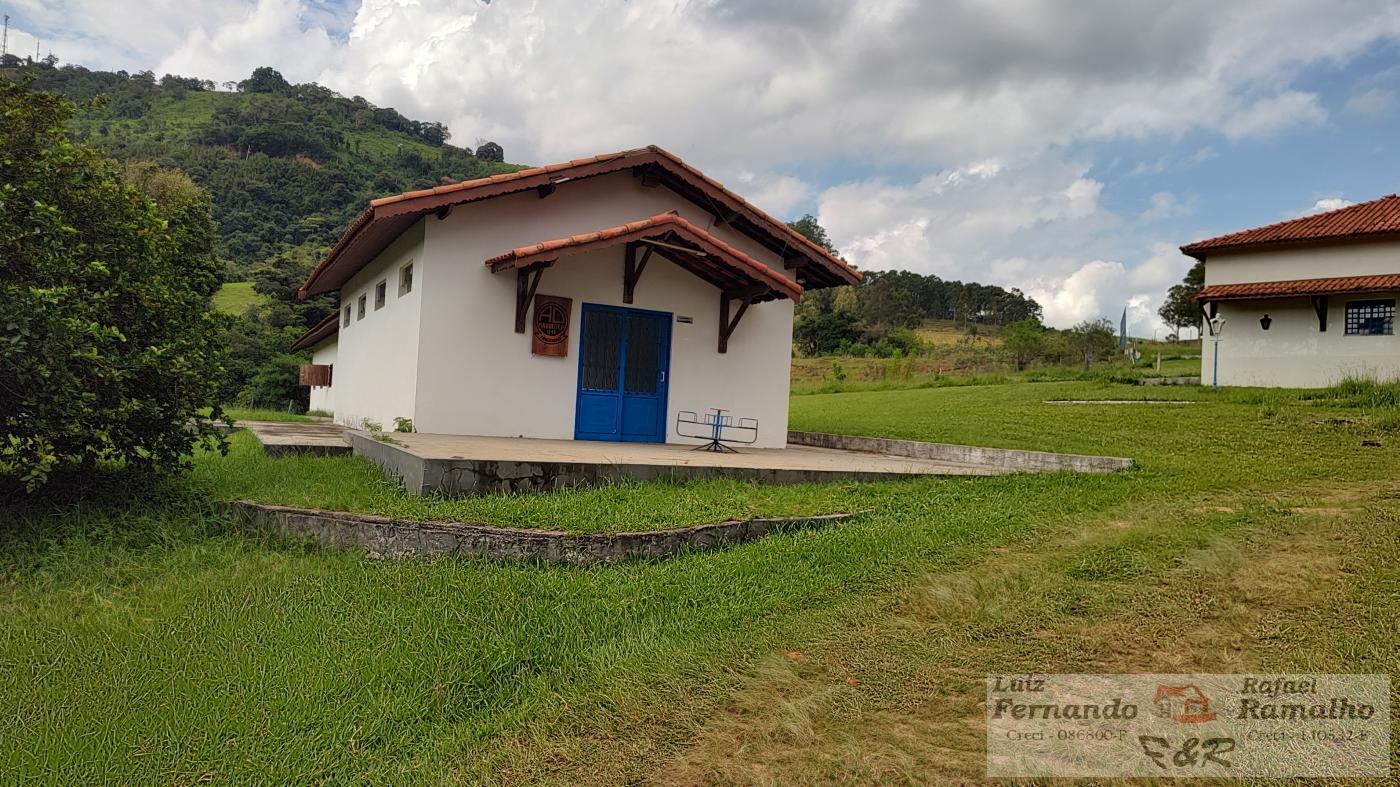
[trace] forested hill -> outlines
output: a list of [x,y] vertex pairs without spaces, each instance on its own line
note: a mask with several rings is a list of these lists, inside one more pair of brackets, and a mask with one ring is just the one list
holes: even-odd
[[317,84],[291,85],[275,70],[261,67],[243,82],[220,85],[194,78],[106,72],[40,63],[5,70],[12,79],[29,80],[33,89],[60,93],[80,106],[71,126],[71,135],[125,161],[149,161],[184,171],[211,193],[222,240],[221,254],[231,262],[230,278],[239,279],[256,264],[294,247],[319,248],[330,244],[372,197],[518,169],[502,161],[502,149],[494,143],[481,144],[475,152],[451,144],[452,133],[441,123],[409,120],[394,109],[377,107],[360,97],[347,98]]

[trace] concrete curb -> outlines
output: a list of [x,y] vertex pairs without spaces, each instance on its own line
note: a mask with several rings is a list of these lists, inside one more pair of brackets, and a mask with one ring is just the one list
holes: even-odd
[[666,559],[688,551],[710,551],[784,531],[812,528],[850,519],[856,515],[841,513],[804,517],[747,519],[661,530],[599,534],[573,534],[561,531],[499,527],[482,524],[421,522],[345,512],[304,509],[242,501],[220,503],[221,508],[239,523],[269,529],[286,536],[310,536],[324,546],[362,548],[375,557],[397,557],[461,554],[489,557],[506,561],[577,565],[621,562],[632,559]]
[[1130,468],[1135,464],[1132,459],[1126,458],[1068,454],[975,446],[820,433],[789,431],[787,440],[790,445],[811,446],[977,465],[981,465],[1026,471],[1067,471],[1102,473]]

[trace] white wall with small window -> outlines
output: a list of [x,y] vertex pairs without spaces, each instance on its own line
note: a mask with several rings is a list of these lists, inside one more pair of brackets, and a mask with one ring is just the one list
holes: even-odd
[[[1221,386],[1249,386],[1315,388],[1333,385],[1348,377],[1387,380],[1400,379],[1400,338],[1394,334],[1395,307],[1400,294],[1396,292],[1327,293],[1323,320],[1310,297],[1220,301],[1214,308],[1225,324],[1218,338],[1211,335],[1208,321],[1202,320],[1203,383],[1210,386],[1216,368],[1214,353],[1219,350],[1218,381]],[[1206,286],[1400,274],[1400,241],[1390,240],[1365,243],[1340,243],[1288,249],[1258,250],[1208,256],[1205,268]]]
[[367,421],[392,430],[395,418],[414,419],[417,392],[420,318],[420,295],[411,285],[397,297],[388,296],[388,282],[401,280],[403,268],[417,268],[416,274],[422,275],[420,256],[423,235],[422,222],[402,235],[372,263],[346,283],[339,296],[345,305],[335,347],[334,407],[330,409],[338,423],[361,429]]

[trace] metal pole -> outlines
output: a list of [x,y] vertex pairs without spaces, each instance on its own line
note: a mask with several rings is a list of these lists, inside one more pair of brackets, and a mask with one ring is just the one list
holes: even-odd
[[1212,386],[1213,390],[1218,390],[1218,363],[1219,345],[1220,341],[1218,335],[1214,338],[1213,349],[1213,367]]

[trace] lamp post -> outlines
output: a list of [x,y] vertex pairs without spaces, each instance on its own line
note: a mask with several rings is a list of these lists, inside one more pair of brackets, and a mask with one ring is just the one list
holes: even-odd
[[1218,369],[1219,349],[1225,318],[1217,316],[1209,320],[1209,324],[1213,341],[1213,363],[1212,386],[1212,390],[1218,390]]

